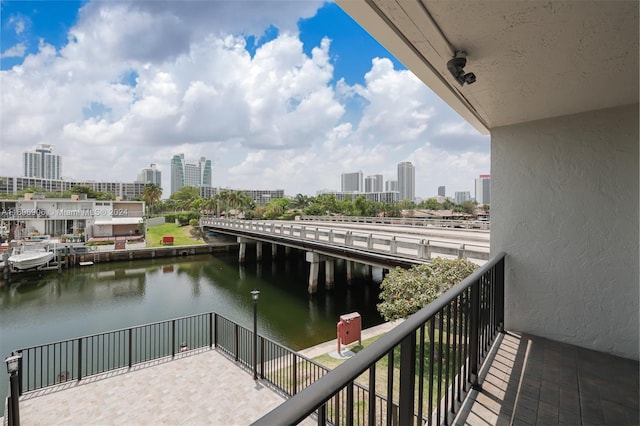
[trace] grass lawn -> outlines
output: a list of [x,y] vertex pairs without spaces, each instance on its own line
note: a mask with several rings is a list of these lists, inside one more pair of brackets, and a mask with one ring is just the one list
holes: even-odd
[[163,247],[167,245],[161,244],[162,237],[165,236],[170,235],[174,237],[174,246],[206,244],[201,237],[196,238],[191,235],[192,226],[180,226],[173,223],[164,223],[166,224],[156,226],[148,227],[146,237],[147,247]]
[[[436,393],[439,379],[442,392],[445,392],[446,377],[447,371],[450,378],[455,377],[456,371],[454,371],[457,362],[453,359],[443,359],[443,372],[438,372],[438,362],[434,363],[433,395],[432,400],[433,408],[438,402]],[[436,329],[434,337],[434,345],[429,341],[428,334],[425,338],[425,355],[427,355],[423,361],[425,374],[424,380],[425,398],[422,402],[424,412],[428,412],[428,389],[430,384],[428,376],[429,366],[429,360],[428,355],[434,346],[438,347],[441,336],[440,332]],[[376,363],[376,391],[383,395],[387,395],[388,363],[388,357],[385,356]],[[394,351],[393,373],[394,377],[393,388],[393,399],[397,401],[399,393],[400,349],[398,346]],[[313,360],[330,369],[333,369],[344,362],[344,360],[334,358],[327,354],[314,358]],[[362,345],[356,345],[349,348],[352,352],[357,353],[377,340],[381,336],[377,336],[372,338],[362,341]],[[355,381],[365,386],[368,386],[368,372],[367,371]],[[443,334],[443,357],[446,353],[445,334]],[[448,362],[449,367],[448,372],[445,365]],[[416,405],[419,403],[417,399],[418,396],[416,392]],[[418,376],[418,369],[416,366],[416,376]],[[453,333],[449,337],[453,340]],[[451,384],[451,378],[448,383]]]

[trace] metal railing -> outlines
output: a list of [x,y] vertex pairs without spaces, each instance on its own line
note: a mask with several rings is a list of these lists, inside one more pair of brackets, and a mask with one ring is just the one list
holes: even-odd
[[471,388],[479,389],[478,372],[498,333],[504,330],[504,254],[501,253],[471,275],[430,304],[416,313],[351,359],[325,375],[277,408],[256,421],[254,425],[297,424],[315,413],[318,425],[333,424],[367,424],[371,425],[386,424],[448,424],[459,409],[466,393]]
[[418,218],[404,217],[400,218],[394,217],[371,217],[349,216],[313,216],[303,215],[298,218],[303,221],[327,221],[332,222],[381,224],[407,226],[420,227],[428,227],[430,226],[442,228],[450,228],[471,229],[490,230],[490,222],[487,220],[472,220],[450,219],[424,218]]
[[375,253],[423,262],[439,255],[482,260],[489,260],[489,247],[485,245],[480,245],[442,241],[404,236],[400,237],[387,234],[377,234],[369,232],[363,232],[306,225],[300,222],[296,223],[238,220],[210,218],[200,218],[200,226],[208,226],[220,230],[241,231],[250,238],[249,234],[257,237],[264,237],[275,236],[288,239],[294,244],[296,240],[303,241],[314,241],[329,246],[344,247],[357,250],[364,253]]

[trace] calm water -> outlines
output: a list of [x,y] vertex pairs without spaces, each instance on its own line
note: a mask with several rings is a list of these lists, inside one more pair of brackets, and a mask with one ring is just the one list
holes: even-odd
[[[383,322],[376,310],[380,273],[374,269],[373,281],[355,280],[350,287],[345,282],[345,265],[339,261],[336,265],[336,287],[328,291],[319,283],[317,295],[307,294],[308,264],[302,256],[276,262],[266,259],[259,263],[249,258],[243,267],[237,263],[237,253],[221,254],[100,264],[63,271],[25,274],[13,279],[11,285],[0,288],[0,354],[3,359],[14,349],[198,313],[213,311],[248,328],[253,325],[253,308],[250,291],[256,289],[261,290],[258,307],[258,333],[294,349],[301,349],[335,338],[337,321],[342,313],[359,312],[362,316],[363,329]],[[0,376],[0,397],[4,398],[7,388],[7,376],[3,372]]]

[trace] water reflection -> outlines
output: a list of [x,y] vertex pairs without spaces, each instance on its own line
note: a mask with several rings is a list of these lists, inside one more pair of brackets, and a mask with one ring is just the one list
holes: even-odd
[[[253,306],[249,291],[260,290],[258,329],[261,334],[294,349],[301,349],[335,338],[337,321],[342,314],[358,311],[362,316],[364,328],[383,322],[376,310],[379,281],[367,282],[356,275],[351,285],[346,284],[346,263],[336,262],[335,287],[329,291],[320,283],[316,295],[307,294],[309,264],[293,251],[291,256],[275,261],[266,257],[262,263],[248,257],[246,265],[238,265],[236,254],[208,255],[99,264],[55,272],[25,274],[13,277],[10,285],[0,288],[0,355],[5,356],[13,349],[204,312],[214,311],[246,327],[253,327]],[[0,393],[6,388],[6,375],[0,375]],[[323,280],[323,267],[319,282]]]

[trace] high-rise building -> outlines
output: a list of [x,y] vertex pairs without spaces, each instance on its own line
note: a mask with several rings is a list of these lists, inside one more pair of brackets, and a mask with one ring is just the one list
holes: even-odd
[[347,173],[343,173],[341,176],[341,192],[364,192],[363,181],[363,174],[362,170],[357,172]]
[[479,205],[486,204],[490,204],[490,174],[482,174],[477,178],[475,180],[475,199]]
[[445,186],[439,186],[438,189],[438,196],[442,197],[446,197],[446,191]]
[[457,204],[461,204],[466,201],[470,201],[471,199],[470,191],[465,191],[463,192],[455,192],[455,203]]
[[39,144],[34,152],[24,152],[23,157],[24,177],[33,177],[47,179],[60,179],[61,175],[61,156],[54,154],[55,146],[46,144]]
[[152,183],[161,186],[161,171],[156,169],[156,164],[150,164],[150,168],[146,168],[141,170],[141,171],[138,175],[137,181],[145,183]]
[[184,154],[174,155],[171,161],[171,194],[177,192],[181,187],[190,186],[198,188],[205,187],[211,187],[212,168],[211,161],[202,156],[197,164],[185,163]]
[[406,200],[415,201],[415,168],[411,162],[402,162],[397,165],[398,183],[398,190],[400,194],[400,200]]
[[[368,176],[365,181],[365,192],[383,192],[383,187],[384,189],[383,183],[384,183],[382,174],[376,174],[374,175]],[[370,187],[368,189],[367,184],[367,180],[369,180]]]
[[388,192],[397,192],[398,190],[398,181],[396,180],[389,180],[385,182],[385,191]]

